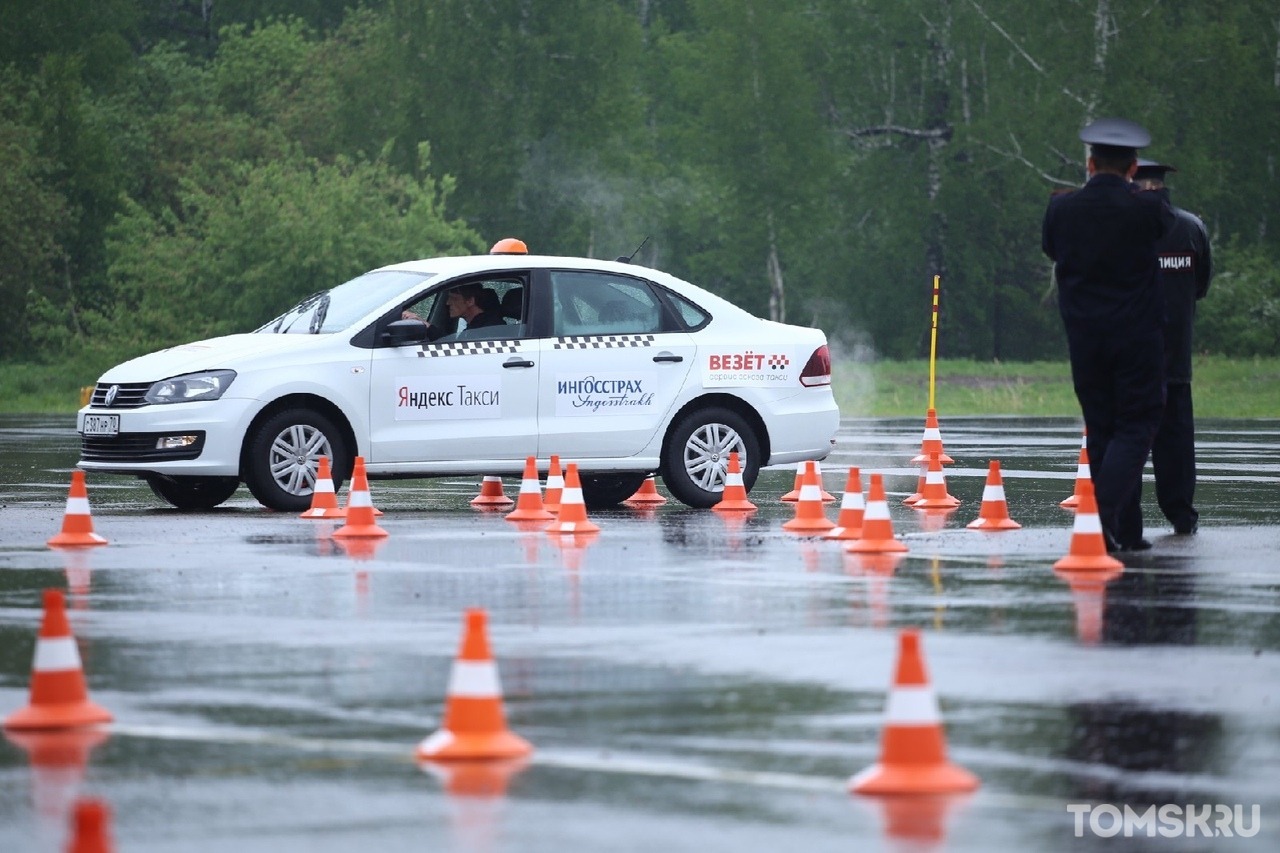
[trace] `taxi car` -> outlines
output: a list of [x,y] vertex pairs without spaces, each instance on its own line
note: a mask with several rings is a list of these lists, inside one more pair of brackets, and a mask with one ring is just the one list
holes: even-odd
[[[610,506],[629,497],[649,474],[659,473],[672,496],[695,508],[718,502],[730,452],[737,450],[748,490],[762,466],[824,458],[832,449],[840,415],[831,390],[830,356],[823,331],[762,320],[706,290],[654,269],[619,261],[531,255],[509,237],[487,255],[423,259],[381,267],[308,297],[255,331],[175,346],[128,361],[104,372],[77,418],[82,470],[141,476],[158,496],[181,510],[208,509],[228,500],[242,481],[259,503],[280,511],[308,509],[320,456],[331,459],[335,488],[350,476],[355,455],[363,456],[370,479],[473,475],[520,476],[526,457],[535,456],[544,472],[553,454],[578,464],[588,507]],[[470,330],[445,307],[450,290],[479,283],[504,323]]]

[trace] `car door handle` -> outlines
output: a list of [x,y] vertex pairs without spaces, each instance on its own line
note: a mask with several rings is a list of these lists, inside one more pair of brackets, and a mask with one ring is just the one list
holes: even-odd
[[503,368],[528,368],[534,366],[534,362],[531,360],[512,359],[503,363]]
[[678,355],[667,354],[663,354],[652,357],[654,362],[665,363],[679,363],[683,361],[683,357]]

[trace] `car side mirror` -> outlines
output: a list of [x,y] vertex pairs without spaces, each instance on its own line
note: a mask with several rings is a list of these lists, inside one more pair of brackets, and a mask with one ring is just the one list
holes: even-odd
[[401,346],[425,342],[428,338],[428,327],[423,321],[411,319],[401,319],[389,323],[380,334],[380,340],[384,345],[393,346]]

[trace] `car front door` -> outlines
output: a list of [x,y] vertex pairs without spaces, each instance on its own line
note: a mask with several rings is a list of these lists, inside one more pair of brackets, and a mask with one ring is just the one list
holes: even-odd
[[695,346],[689,333],[680,330],[649,283],[638,278],[597,272],[551,270],[547,276],[553,335],[540,340],[539,457],[555,454],[567,459],[633,456],[641,451],[650,441],[682,389],[694,360]]
[[[526,338],[523,316],[510,317],[507,325],[453,332],[435,341],[402,346],[382,346],[374,349],[371,361],[370,404],[371,462],[380,466],[401,464],[411,471],[413,463],[521,460],[537,451],[538,342]],[[405,309],[430,319],[438,329],[449,322],[443,308],[448,291],[463,281],[455,281],[438,288]],[[494,293],[495,306],[506,293],[515,292],[522,297],[528,286],[528,276],[503,273],[500,278],[479,280]]]

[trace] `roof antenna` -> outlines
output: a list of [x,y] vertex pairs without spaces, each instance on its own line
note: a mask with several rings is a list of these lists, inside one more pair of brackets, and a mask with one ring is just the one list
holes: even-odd
[[615,259],[617,263],[630,263],[632,259],[640,252],[650,239],[651,237],[647,236],[632,254],[628,256],[621,256]]

